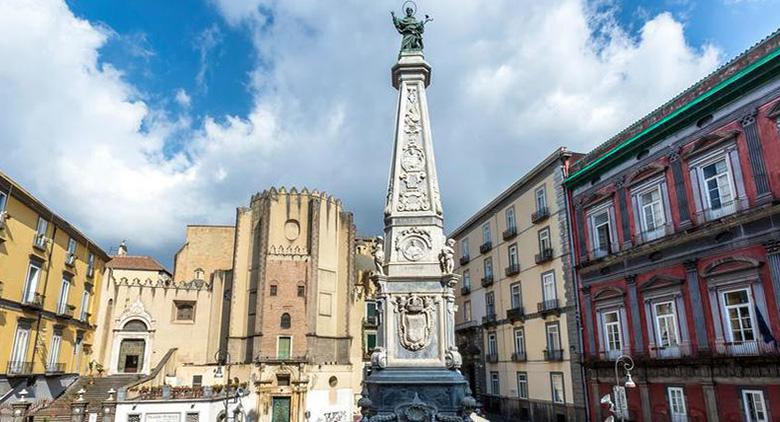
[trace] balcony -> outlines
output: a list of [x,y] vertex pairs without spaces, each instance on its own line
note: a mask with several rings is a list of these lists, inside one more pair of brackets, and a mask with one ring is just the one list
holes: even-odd
[[535,255],[535,260],[536,264],[541,264],[552,260],[554,255],[553,253],[553,249],[551,248],[546,248],[540,251],[540,253]]
[[504,240],[508,240],[516,236],[517,234],[517,229],[514,225],[513,227],[509,227],[504,231],[502,236]]
[[471,287],[468,285],[464,285],[462,286],[461,287],[461,295],[469,295],[471,291]]
[[485,326],[490,326],[497,325],[498,321],[497,320],[497,315],[494,313],[488,313],[487,315],[482,318],[482,324]]
[[378,318],[375,314],[374,316],[368,316],[364,317],[363,322],[363,326],[366,327],[377,327],[378,325]]
[[547,207],[543,207],[532,213],[531,217],[531,221],[534,225],[535,224],[542,221],[548,217],[549,217],[549,210]]
[[614,249],[611,244],[606,245],[599,246],[589,251],[587,258],[589,260],[595,260],[606,256],[616,251]]
[[522,306],[518,307],[517,307],[507,310],[507,318],[512,322],[525,320],[525,316],[524,309]]
[[563,361],[563,350],[561,349],[547,349],[545,350],[544,351],[544,359],[547,361]]
[[650,347],[648,351],[647,357],[651,359],[678,359],[684,356],[691,356],[692,352],[690,343],[686,343],[684,344],[680,344],[664,347]]
[[85,275],[89,278],[95,277],[94,276],[94,266],[90,265],[87,269],[87,274]]
[[490,363],[497,363],[498,361],[498,354],[496,353],[490,353],[486,355],[486,361]]
[[480,245],[479,249],[482,254],[489,252],[492,248],[492,242],[490,241],[488,241]]
[[487,275],[481,279],[481,283],[482,287],[487,287],[493,284],[494,281],[493,276],[494,275],[491,274]]
[[457,332],[459,331],[463,331],[479,327],[480,325],[477,321],[473,320],[468,320],[470,321],[466,321],[459,323],[458,322],[455,326],[455,331]]
[[43,308],[44,296],[39,293],[34,293],[33,297],[24,297],[23,300],[22,305],[27,306],[33,308]]
[[13,361],[8,361],[7,366],[7,373],[9,376],[18,375],[28,375],[32,373],[33,362]]
[[73,318],[74,313],[76,307],[73,305],[68,305],[64,307],[61,305],[59,305],[58,308],[57,316],[65,318]]
[[512,276],[520,273],[520,268],[519,264],[515,263],[514,263],[512,264],[511,264],[505,268],[505,272],[506,276]]
[[762,341],[747,341],[743,342],[720,342],[715,345],[715,355],[738,357],[736,356],[755,356],[769,354],[778,354],[778,351],[773,347],[773,343],[766,343]]
[[551,300],[546,300],[539,302],[537,307],[540,314],[544,317],[550,314],[560,315],[560,310],[559,299],[549,299]]
[[523,362],[527,361],[527,357],[526,352],[516,352],[511,354],[511,360],[514,362]]
[[69,253],[66,255],[65,264],[70,267],[74,266],[76,259],[76,255],[71,253]]
[[45,251],[47,245],[49,241],[49,239],[42,234],[36,234],[33,240],[33,244],[34,248],[39,249],[37,250]]
[[647,230],[640,233],[634,236],[634,244],[647,243],[661,238],[674,233],[673,225],[670,222],[663,225],[659,226],[653,230]]
[[468,254],[461,256],[459,260],[460,265],[466,265],[470,260],[470,258]]
[[65,363],[47,363],[45,370],[46,374],[55,374],[64,373],[65,371]]

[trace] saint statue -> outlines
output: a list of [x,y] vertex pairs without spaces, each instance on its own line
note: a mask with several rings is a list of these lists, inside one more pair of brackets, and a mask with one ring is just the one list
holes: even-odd
[[402,35],[401,52],[414,51],[423,51],[423,46],[422,35],[424,31],[424,25],[428,22],[434,20],[425,14],[425,20],[421,21],[417,21],[414,16],[415,10],[410,6],[405,9],[406,16],[400,19],[391,11],[393,22],[398,32]]

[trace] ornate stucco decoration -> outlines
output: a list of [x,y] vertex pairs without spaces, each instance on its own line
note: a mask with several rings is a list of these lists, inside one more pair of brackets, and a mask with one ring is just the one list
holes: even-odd
[[400,251],[404,258],[410,261],[418,261],[428,254],[432,248],[432,241],[430,233],[427,230],[414,227],[401,231],[395,242],[397,252]]
[[145,323],[150,330],[154,321],[151,314],[147,312],[139,297],[136,300],[126,307],[122,314],[116,320],[116,328],[121,329],[129,320],[139,319]]
[[399,296],[395,298],[394,303],[400,329],[399,336],[401,345],[408,350],[413,351],[421,350],[429,345],[432,337],[431,334],[434,323],[437,298],[430,296],[422,296],[414,294],[410,294],[407,296]]
[[407,88],[407,106],[403,121],[404,129],[407,139],[403,149],[400,162],[402,170],[399,178],[402,183],[397,207],[397,211],[427,211],[431,207],[426,178],[426,155],[418,140],[422,127],[420,121],[420,114],[417,87],[412,86]]

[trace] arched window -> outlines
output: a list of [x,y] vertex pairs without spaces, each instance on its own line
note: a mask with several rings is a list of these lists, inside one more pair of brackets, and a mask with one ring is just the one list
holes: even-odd
[[283,313],[281,317],[280,325],[282,329],[289,329],[291,325],[291,318],[289,314],[290,313]]
[[123,328],[124,331],[128,331],[141,332],[149,331],[146,325],[143,321],[137,320],[131,320],[126,323]]

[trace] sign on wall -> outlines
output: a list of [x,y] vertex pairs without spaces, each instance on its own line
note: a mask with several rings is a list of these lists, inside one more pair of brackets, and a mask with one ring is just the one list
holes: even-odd
[[145,418],[145,422],[180,422],[180,413],[153,413],[151,414],[146,414]]

